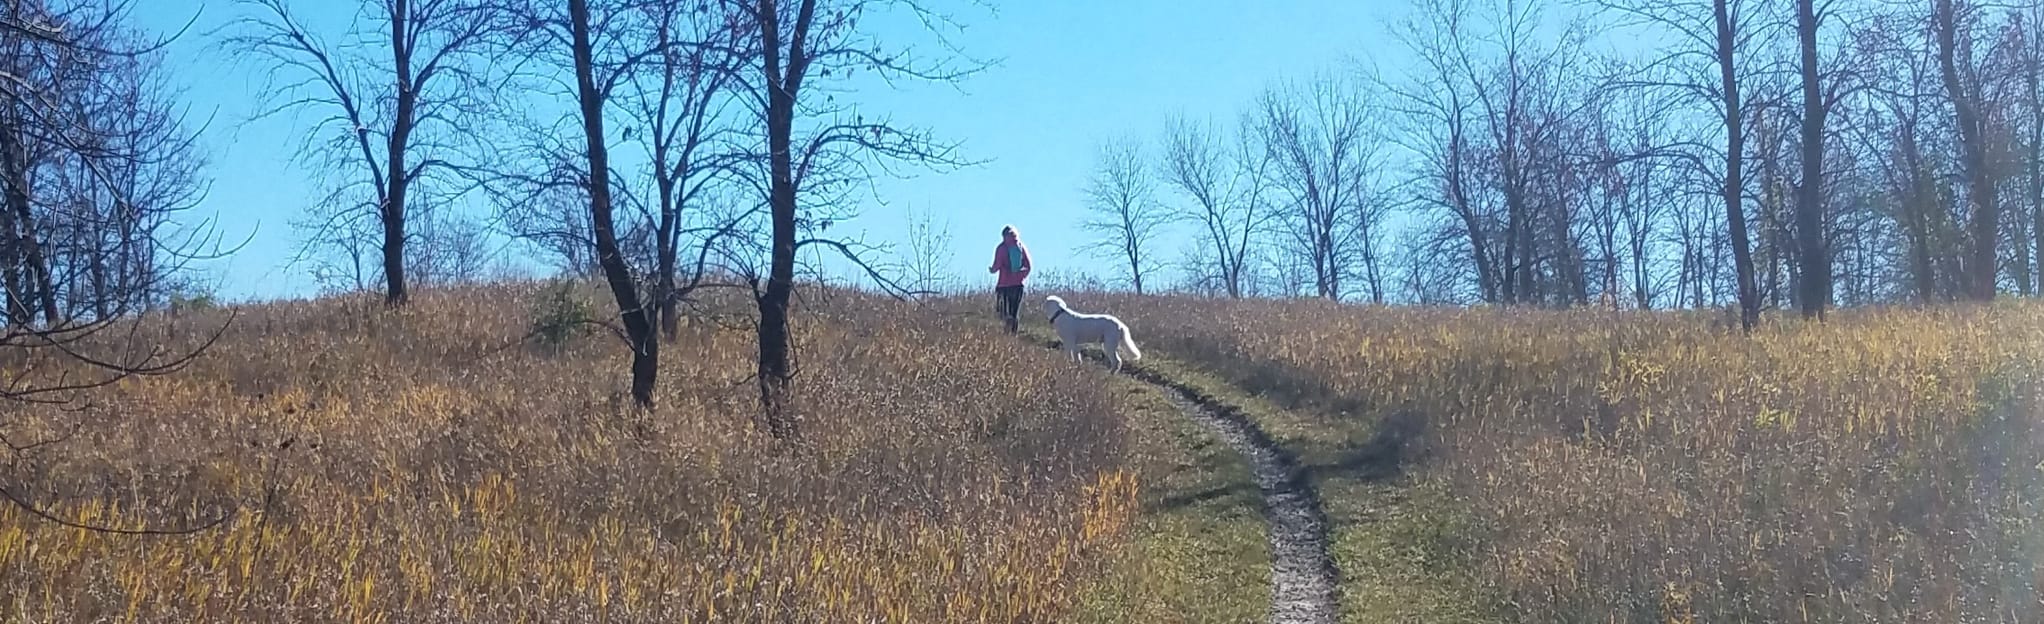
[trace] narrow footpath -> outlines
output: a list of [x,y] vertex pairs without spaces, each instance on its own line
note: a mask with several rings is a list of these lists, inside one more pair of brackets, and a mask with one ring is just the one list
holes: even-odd
[[1266,435],[1256,424],[1224,407],[1202,404],[1195,395],[1165,379],[1143,370],[1130,370],[1132,376],[1158,388],[1189,417],[1214,431],[1217,435],[1249,461],[1262,496],[1272,558],[1270,623],[1277,624],[1330,624],[1338,621],[1337,575],[1329,549],[1328,525],[1314,490],[1292,457]]

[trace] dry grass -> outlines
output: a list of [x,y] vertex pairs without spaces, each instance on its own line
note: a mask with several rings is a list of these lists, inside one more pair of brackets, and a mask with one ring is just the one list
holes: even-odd
[[1270,609],[1270,552],[1260,493],[1245,459],[1215,434],[1187,417],[1157,389],[1137,380],[1125,378],[1116,380],[1126,396],[1132,437],[1132,459],[1143,468],[1143,512],[1131,531],[1133,544],[1115,555],[1109,571],[1087,590],[1071,622],[1133,622],[1147,624],[1211,623],[1236,624],[1265,620]]
[[[1130,321],[1148,349],[1197,362],[1256,393],[1328,416],[1308,425],[1339,441],[1318,470],[1443,484],[1473,516],[1470,564],[1512,620],[1559,622],[2027,622],[2042,619],[2044,537],[2037,509],[2044,488],[2044,443],[2036,404],[2044,363],[2044,309],[2025,302],[1978,309],[1851,311],[1822,326],[1779,320],[1749,340],[1696,315],[1358,308],[1315,302],[1246,302],[1094,296],[1073,299],[1080,309],[1110,309]],[[1397,469],[1424,465],[1416,478]]]
[[[220,530],[187,537],[122,537],[61,528],[0,507],[0,622],[451,621],[645,621],[1046,622],[1063,620],[1135,522],[1141,496],[1118,398],[1103,375],[1069,375],[1048,352],[1013,344],[981,322],[927,314],[842,292],[806,304],[800,383],[806,446],[764,440],[753,426],[748,332],[699,320],[664,350],[659,412],[644,416],[624,406],[621,347],[606,336],[584,338],[558,353],[514,344],[529,327],[535,284],[425,294],[408,312],[386,314],[364,299],[271,304],[243,309],[227,337],[192,368],[174,377],[132,380],[95,394],[82,412],[9,406],[1,422],[19,439],[82,424],[77,439],[29,455],[0,476],[64,518],[124,526],[192,522],[234,505],[245,510]],[[218,320],[186,318],[150,331],[186,331]]]

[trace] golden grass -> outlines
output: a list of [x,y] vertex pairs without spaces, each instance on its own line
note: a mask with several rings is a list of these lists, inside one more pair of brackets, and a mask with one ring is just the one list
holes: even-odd
[[[0,478],[63,518],[121,526],[191,523],[231,506],[245,510],[219,530],[186,537],[125,537],[64,528],[0,507],[0,622],[453,621],[645,621],[1046,622],[1063,620],[1137,520],[1143,477],[1129,458],[1127,429],[1105,375],[1070,375],[1047,352],[1017,343],[986,325],[841,292],[810,301],[800,328],[800,405],[806,444],[767,440],[751,425],[750,334],[700,319],[664,350],[659,411],[643,415],[625,406],[622,347],[607,336],[588,337],[557,354],[514,344],[527,328],[535,285],[424,293],[409,311],[386,314],[365,298],[259,305],[242,310],[223,342],[177,376],[130,380],[92,394],[81,412],[8,405],[0,423],[21,439],[81,425],[77,439],[30,454]],[[187,336],[218,318],[152,322],[150,331]]]
[[[1513,620],[1564,622],[1891,622],[2036,621],[2043,617],[2044,529],[2037,516],[2044,492],[2044,429],[2037,426],[2037,392],[2044,383],[2044,308],[2028,302],[1967,309],[1847,311],[1822,326],[1778,319],[1750,339],[1725,331],[1698,314],[1361,308],[1314,302],[1233,302],[1170,298],[1085,297],[1081,309],[1110,309],[1132,324],[1146,348],[1201,363],[1268,399],[1310,407],[1342,452],[1316,469],[1328,472],[1381,470],[1387,460],[1425,467],[1419,478],[1444,484],[1473,516],[1473,569]],[[1409,431],[1402,451],[1386,458],[1387,439]]]
[[1115,380],[1122,390],[1131,430],[1131,461],[1141,467],[1143,513],[1131,530],[1132,544],[1112,557],[1109,568],[1083,595],[1071,622],[1137,622],[1147,624],[1211,623],[1234,624],[1266,620],[1270,607],[1270,551],[1260,492],[1245,458],[1213,432],[1189,418],[1156,387],[1129,377]]

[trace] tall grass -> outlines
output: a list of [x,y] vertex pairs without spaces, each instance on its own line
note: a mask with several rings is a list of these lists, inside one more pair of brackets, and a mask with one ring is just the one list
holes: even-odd
[[2044,431],[2037,422],[2044,356],[2044,307],[2026,303],[1963,309],[1848,311],[1821,325],[1782,319],[1745,338],[1697,314],[1390,309],[1301,302],[1096,297],[1075,306],[1112,309],[1160,352],[1202,362],[1255,391],[1312,405],[1346,436],[1357,467],[1381,459],[1388,435],[1422,479],[1445,480],[1480,519],[1474,557],[1514,620],[1554,622],[1878,622],[2039,621],[2044,552]]
[[[1051,356],[976,324],[850,293],[818,293],[798,326],[802,444],[767,440],[752,427],[751,334],[709,315],[693,319],[664,351],[658,412],[639,413],[625,399],[623,346],[603,331],[542,346],[525,341],[540,288],[520,285],[425,293],[406,312],[386,313],[364,298],[248,306],[219,345],[177,376],[130,380],[92,395],[79,411],[11,405],[0,421],[17,440],[79,428],[73,440],[28,454],[0,478],[58,516],[82,522],[123,526],[189,524],[236,506],[243,511],[220,529],[184,537],[113,536],[64,528],[0,506],[0,621],[222,622],[227,621],[659,621],[1058,621],[1134,519],[1138,479],[1124,460],[1125,427],[1103,378],[1060,373]],[[151,320],[150,331],[182,336],[219,318]]]

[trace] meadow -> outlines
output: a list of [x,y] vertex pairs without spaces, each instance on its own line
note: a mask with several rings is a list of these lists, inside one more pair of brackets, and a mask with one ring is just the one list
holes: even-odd
[[1421,552],[1441,578],[1464,578],[1493,622],[2032,622],[2044,617],[2044,534],[2037,515],[2044,492],[2044,433],[2037,421],[2044,357],[2044,307],[2024,301],[1977,308],[1842,310],[1822,325],[1774,317],[1750,339],[1708,313],[1385,308],[1306,301],[1248,301],[1084,295],[1067,297],[1083,309],[1112,309],[1140,330],[1145,347],[1284,409],[1264,425],[1305,457],[1330,507],[1352,615],[1369,591],[1362,536],[1385,519],[1384,502],[1341,500],[1342,496],[1419,497],[1454,530],[1396,546]]
[[[0,622],[340,622],[1067,621],[1123,550],[1138,514],[1147,452],[1135,447],[1110,378],[1058,372],[1053,354],[1033,347],[987,348],[1010,339],[982,320],[907,313],[908,305],[848,292],[812,293],[799,325],[801,443],[774,442],[755,428],[751,333],[708,303],[665,349],[657,412],[634,411],[623,393],[624,348],[604,331],[527,334],[558,307],[602,309],[601,291],[513,284],[426,292],[407,310],[387,313],[372,297],[346,297],[242,306],[218,343],[178,375],[129,379],[70,406],[8,405],[0,419],[12,441],[72,437],[14,457],[4,485],[56,517],[122,528],[189,526],[238,509],[218,528],[186,536],[111,535],[60,526],[0,505]],[[143,331],[188,343],[228,318],[227,310],[148,319]]]
[[[1265,617],[1268,557],[1256,494],[1241,459],[1139,381],[1066,368],[1052,352],[999,332],[979,297],[916,304],[843,290],[810,290],[798,325],[800,442],[771,441],[753,425],[752,344],[740,299],[706,299],[664,351],[658,411],[638,412],[625,397],[623,345],[599,327],[547,322],[606,308],[601,291],[587,287],[518,283],[424,292],[406,311],[386,312],[374,298],[349,296],[151,316],[144,337],[189,346],[233,317],[220,341],[177,375],[129,379],[64,406],[6,405],[0,419],[8,440],[64,440],[10,456],[0,484],[61,519],[124,528],[191,526],[233,511],[220,527],[186,536],[121,536],[64,527],[0,505],[0,622],[472,621],[1243,622]],[[2023,301],[1976,307],[1846,310],[1821,325],[1776,317],[1749,338],[1710,313],[1387,308],[1326,303],[1079,293],[1066,295],[1081,310],[1111,310],[1135,327],[1147,370],[1237,403],[1303,462],[1332,520],[1345,620],[1456,622],[2027,622],[2044,618],[2038,500],[2044,496],[2044,433],[2035,422],[2044,375],[2044,308]],[[53,383],[65,372],[44,362],[35,369]]]

